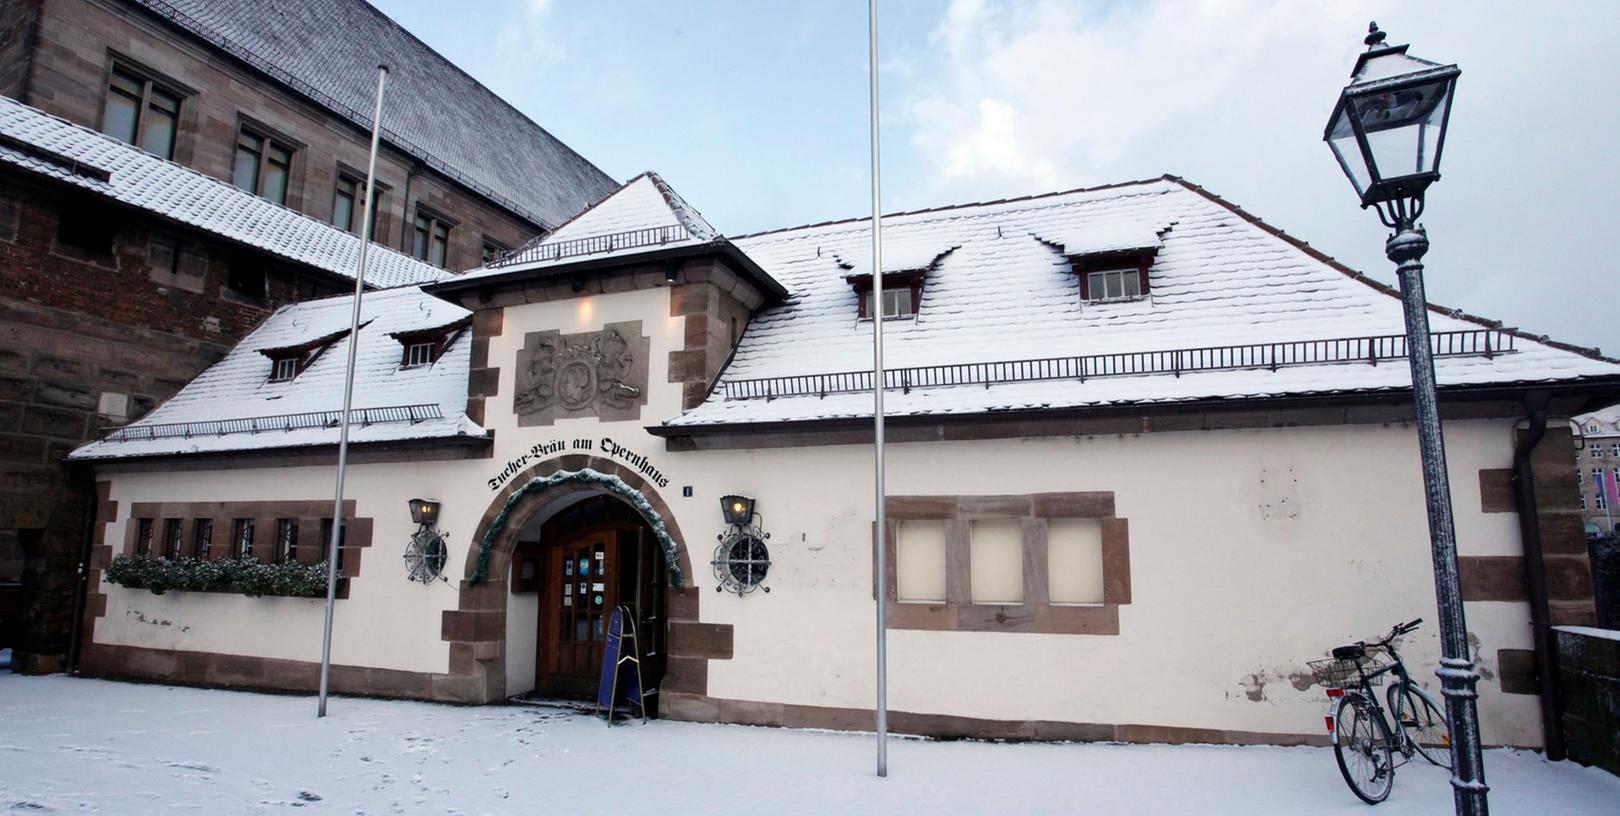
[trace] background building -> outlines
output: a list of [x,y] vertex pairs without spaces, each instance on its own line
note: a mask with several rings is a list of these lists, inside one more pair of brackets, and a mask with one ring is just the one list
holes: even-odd
[[386,59],[391,71],[380,160],[375,240],[391,251],[375,254],[368,285],[383,287],[429,280],[445,269],[467,268],[545,232],[616,186],[605,174],[361,0],[291,2],[63,0],[0,0],[0,167],[0,640],[16,639],[18,671],[55,671],[67,656],[74,578],[84,540],[88,487],[61,465],[66,452],[108,427],[134,420],[169,397],[284,304],[352,289],[377,65]]
[[379,161],[378,241],[446,269],[464,269],[551,228],[616,187],[603,172],[362,0],[276,0],[5,0],[0,3],[0,93],[133,144],[350,231],[358,231],[377,64],[387,62],[392,70],[384,121],[384,149]]
[[1620,514],[1620,507],[1616,507],[1616,499],[1620,494],[1620,404],[1578,417],[1574,420],[1584,443],[1580,445],[1577,454],[1581,494],[1580,505],[1587,535],[1605,535],[1616,530],[1616,519]]

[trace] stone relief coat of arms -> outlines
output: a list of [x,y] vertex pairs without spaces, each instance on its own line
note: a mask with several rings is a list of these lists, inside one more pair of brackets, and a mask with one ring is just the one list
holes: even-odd
[[520,425],[548,425],[561,418],[595,416],[604,420],[637,419],[646,400],[650,339],[643,336],[640,320],[606,324],[601,331],[566,335],[553,331],[527,333],[517,357],[514,409]]

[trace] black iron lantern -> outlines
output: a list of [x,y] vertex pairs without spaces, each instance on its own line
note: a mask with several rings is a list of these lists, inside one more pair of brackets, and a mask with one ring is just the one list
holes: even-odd
[[750,497],[738,495],[726,495],[721,498],[722,509],[724,518],[727,524],[740,526],[748,524],[754,514],[755,500]]
[[1423,191],[1439,177],[1439,166],[1456,79],[1461,74],[1456,65],[1443,65],[1407,55],[1407,45],[1391,46],[1384,44],[1385,35],[1373,22],[1364,41],[1369,49],[1359,56],[1352,71],[1352,81],[1343,90],[1323,135],[1359,196],[1363,207],[1385,204],[1392,208],[1384,220],[1414,220],[1421,209]]
[[425,526],[430,526],[436,523],[439,513],[440,503],[436,501],[418,498],[409,500],[409,505],[413,522]]

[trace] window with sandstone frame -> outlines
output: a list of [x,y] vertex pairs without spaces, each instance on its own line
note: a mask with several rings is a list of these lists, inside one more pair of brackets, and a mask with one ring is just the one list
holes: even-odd
[[1118,635],[1118,607],[1130,603],[1128,521],[1115,515],[1113,492],[1067,492],[992,496],[890,496],[887,505],[888,574],[884,576],[889,628],[949,631],[998,631],[1061,634]]

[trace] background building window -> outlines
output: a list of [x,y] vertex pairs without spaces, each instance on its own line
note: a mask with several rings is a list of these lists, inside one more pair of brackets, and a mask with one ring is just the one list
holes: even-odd
[[486,236],[481,243],[481,264],[486,267],[510,251],[509,247]]
[[233,557],[244,558],[252,556],[255,520],[251,518],[238,518],[233,521],[232,543]]
[[210,553],[213,523],[211,518],[198,518],[193,521],[192,557],[200,559],[205,559],[209,557]]
[[424,212],[419,209],[415,221],[415,229],[412,253],[414,257],[442,268],[446,266],[448,236],[451,226],[433,214]]
[[239,133],[233,175],[233,184],[241,189],[254,193],[279,204],[285,204],[292,160],[293,148],[244,127]]
[[[340,171],[337,176],[331,222],[333,226],[357,234],[365,207],[365,183],[363,179],[345,171]],[[376,241],[380,240],[377,226],[380,213],[384,189],[383,185],[377,185],[374,194],[376,198],[371,214],[371,240]]]
[[[58,213],[57,243],[83,252],[99,256],[109,256],[113,255],[118,219],[106,205],[86,195],[68,195],[63,201]],[[99,259],[104,262],[111,261],[110,257]]]
[[225,286],[231,292],[244,298],[259,301],[265,300],[268,295],[268,284],[265,264],[262,259],[243,251],[232,256],[229,263]]
[[166,159],[173,159],[181,96],[116,64],[112,68],[105,99],[102,120],[102,132]]
[[357,221],[355,214],[362,197],[360,181],[341,173],[336,182],[331,224],[346,231],[354,232]]

